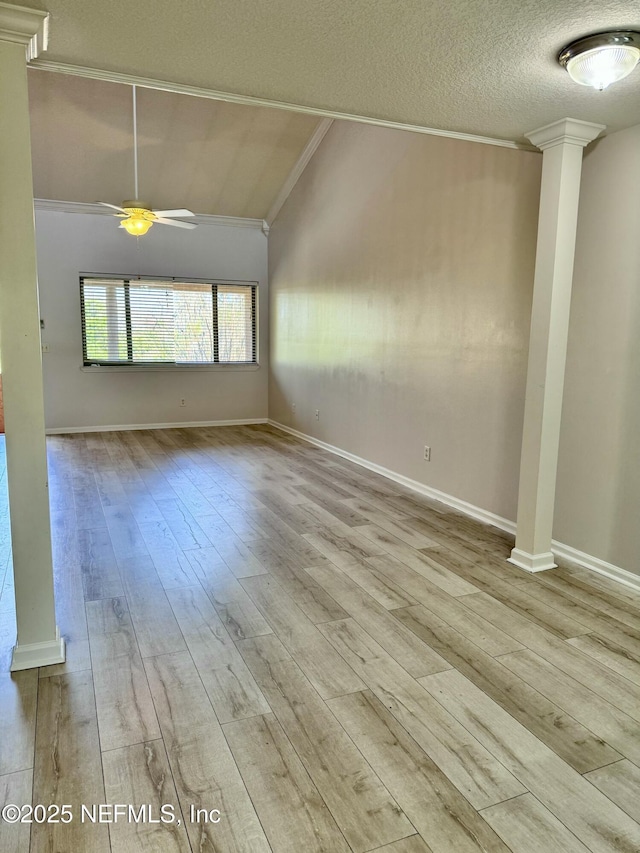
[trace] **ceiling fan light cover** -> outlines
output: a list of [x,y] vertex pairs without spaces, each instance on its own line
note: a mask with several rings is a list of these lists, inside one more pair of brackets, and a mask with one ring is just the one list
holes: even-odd
[[623,79],[633,71],[640,59],[640,33],[632,31],[616,31],[596,34],[579,39],[564,48],[558,58],[559,63],[566,69],[572,79],[578,84],[591,87],[601,91],[613,83]]
[[134,215],[122,220],[121,225],[128,233],[134,236],[141,236],[147,233],[153,224],[152,220],[136,215]]

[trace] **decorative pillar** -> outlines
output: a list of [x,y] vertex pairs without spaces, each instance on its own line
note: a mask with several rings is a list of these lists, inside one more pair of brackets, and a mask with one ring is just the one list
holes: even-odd
[[29,117],[26,63],[46,47],[48,16],[46,12],[0,3],[0,335],[5,413],[7,469],[15,583],[17,642],[14,648],[11,669],[17,670],[62,662],[65,658],[64,640],[60,636],[55,617],[44,414],[42,364],[37,283]]
[[518,503],[516,545],[508,561],[531,573],[556,567],[551,547],[561,417],[578,210],[583,148],[604,130],[604,126],[571,119],[563,119],[526,135],[543,153],[543,162],[532,311]]

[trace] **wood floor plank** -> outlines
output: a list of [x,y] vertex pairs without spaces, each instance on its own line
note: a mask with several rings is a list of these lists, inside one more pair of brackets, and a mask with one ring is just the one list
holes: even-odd
[[583,844],[531,794],[524,795],[488,808],[481,812],[482,816],[511,849],[520,853],[539,853],[539,851],[562,851],[562,853],[589,853],[588,848]]
[[441,654],[445,660],[526,727],[580,773],[617,761],[619,756],[614,743],[604,743],[587,724],[581,725],[578,718],[561,702],[534,684],[507,663],[509,655],[495,660],[448,626],[423,606],[395,612],[395,616]]
[[351,847],[359,853],[412,834],[415,830],[353,743],[278,639],[273,635],[239,642],[239,647],[280,724]]
[[626,649],[606,638],[593,633],[576,638],[572,638],[567,641],[570,645],[638,685],[640,685],[640,660],[634,656]]
[[92,675],[88,671],[40,679],[38,703],[35,760],[33,780],[33,803],[71,805],[75,819],[69,823],[33,823],[31,837],[31,853],[49,853],[53,850],[81,850],[85,853],[109,853],[110,847],[107,825],[80,820],[81,804],[89,806],[105,803],[105,798]]
[[287,649],[322,697],[327,698],[364,689],[364,684],[321,634],[318,629],[304,614],[271,576],[258,576],[243,579],[241,583]]
[[[159,738],[160,732],[132,623],[126,610],[114,608],[113,599],[88,602],[87,607],[95,697],[101,750],[109,750]],[[114,625],[116,613],[119,617]],[[108,626],[111,630],[100,630]]]
[[[223,730],[272,848],[276,853],[298,853],[303,850],[315,853],[347,853],[351,850],[290,742],[273,714],[264,715],[223,725]],[[282,819],[282,813],[288,814],[286,824]]]
[[[164,590],[155,584],[125,578],[127,604],[135,632],[137,641],[142,658],[186,650],[184,639],[172,611]],[[162,625],[162,630],[158,630],[158,625]]]
[[436,544],[433,540],[406,524],[406,519],[397,517],[392,519],[385,513],[364,501],[355,499],[356,502],[344,501],[345,505],[356,510],[367,519],[362,526],[374,525],[390,534],[397,539],[415,549],[430,547]]
[[[31,805],[32,791],[32,781],[33,775],[32,770],[28,769],[5,775],[0,775],[0,811],[7,805]],[[26,823],[9,823],[0,819],[0,849],[5,853],[29,853],[30,839],[30,825]]]
[[164,589],[167,590],[179,587],[192,586],[199,583],[190,563],[185,554],[180,551],[153,551],[149,554]]
[[637,794],[640,790],[640,767],[626,759],[588,773],[585,777],[589,781],[637,822],[640,823],[640,798]]
[[465,604],[479,613],[554,665],[627,714],[640,722],[640,689],[637,685],[581,652],[570,644],[559,639],[501,603],[483,594],[465,597]]
[[306,571],[337,601],[341,602],[348,615],[354,618],[384,649],[414,677],[428,674],[449,668],[450,664],[412,632],[399,623],[397,619],[346,577],[341,571],[329,565],[324,567],[314,567]]
[[9,656],[6,655],[6,671],[0,672],[0,776],[31,768],[33,764],[36,717],[36,706],[38,690],[38,671],[32,669],[10,674],[8,670]]
[[215,541],[214,546],[217,551],[224,561],[231,573],[238,579],[267,573],[267,568],[257,559],[248,546],[235,536],[230,536],[225,539],[219,539]]
[[303,568],[304,561],[299,559],[290,551],[272,540],[259,540],[250,544],[249,548],[268,569],[269,574],[273,576],[308,618],[314,623],[324,622],[344,618],[347,614],[337,603]]
[[414,835],[376,849],[375,853],[434,853],[431,849],[419,835]]
[[210,547],[212,543],[199,524],[180,500],[161,499],[156,502],[173,535],[181,548],[185,550],[193,548]]
[[122,580],[119,573],[115,554],[112,545],[109,531],[105,528],[101,529],[81,531],[79,537],[80,556],[85,600],[93,600],[118,596],[123,594]]
[[523,646],[507,634],[497,628],[488,620],[469,610],[461,600],[447,593],[426,578],[393,557],[389,556],[384,558],[370,558],[369,562],[413,596],[412,597],[489,654],[494,655],[514,651]]
[[522,785],[465,729],[428,694],[420,685],[353,621],[349,619],[321,626],[322,631],[377,697],[383,703],[462,794],[478,809],[524,792]]
[[[110,824],[109,828],[112,853],[136,853],[141,850],[152,850],[161,853],[190,853],[191,849],[186,832],[184,816],[180,808],[163,741],[159,739],[110,751],[103,754],[103,763],[106,801],[110,803],[129,804],[137,810],[145,806],[153,819],[137,821],[122,819]],[[156,822],[163,815],[169,817],[168,812],[161,813],[162,806],[171,808],[176,822]]]
[[586,627],[579,633],[584,634],[593,631],[601,634],[628,649],[636,658],[640,659],[640,629],[636,620],[635,627],[631,627],[608,614],[599,612],[591,606],[584,604],[568,595],[554,588],[549,587],[541,583],[530,588],[530,595],[548,609],[569,614]]
[[103,508],[111,541],[115,555],[119,560],[148,554],[148,550],[138,525],[128,505],[122,506],[108,506]]
[[[530,650],[525,650],[500,657],[500,662],[561,708],[621,754],[640,765],[640,727],[637,721],[625,714],[613,705]],[[603,761],[601,765],[612,763],[612,761]]]
[[367,691],[331,700],[327,703],[422,837],[427,839],[432,853],[479,853],[508,853],[507,848],[467,801],[379,700],[371,692]]
[[431,559],[428,555],[429,551],[418,551],[387,532],[374,525],[369,525],[357,530],[365,535],[372,541],[384,548],[386,552],[450,595],[454,596],[470,594],[477,592],[477,588]]
[[193,850],[224,851],[228,853],[269,853],[270,848],[236,765],[189,653],[185,652],[145,659],[145,664],[181,808],[188,815],[191,805],[198,809],[219,809],[220,823],[193,823],[187,818],[186,826]]
[[186,553],[200,582],[213,604],[224,625],[234,640],[239,640],[271,633],[272,629],[239,582],[231,573],[215,548],[194,550]]
[[524,727],[461,674],[452,669],[420,679],[420,683],[498,758],[529,790],[541,803],[594,853],[634,853],[640,844],[640,826],[562,760]]
[[400,607],[409,606],[417,603],[411,596],[385,574],[371,564],[370,559],[384,560],[384,557],[369,558],[357,557],[346,552],[337,552],[332,555],[331,562],[375,600],[388,610]]
[[268,713],[270,709],[267,703],[208,598],[200,586],[196,587],[175,589],[168,592],[169,600],[190,652],[218,719],[222,723]]
[[304,539],[316,549],[330,559],[337,552],[346,552],[357,557],[369,557],[384,553],[383,549],[373,543],[365,537],[353,532],[351,528],[346,528],[349,533],[345,536],[345,530],[333,527],[332,528],[324,527],[317,530],[312,534],[304,534]]

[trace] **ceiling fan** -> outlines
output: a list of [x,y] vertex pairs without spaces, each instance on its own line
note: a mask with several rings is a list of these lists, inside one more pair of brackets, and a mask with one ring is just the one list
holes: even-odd
[[135,199],[123,201],[121,207],[105,202],[97,202],[118,212],[112,215],[122,218],[119,228],[123,228],[130,234],[137,236],[143,236],[156,223],[188,229],[196,228],[197,224],[180,221],[176,218],[185,217],[192,217],[196,214],[186,209],[152,210],[150,205],[138,199],[138,164],[137,131],[136,86],[133,84],[133,126]]

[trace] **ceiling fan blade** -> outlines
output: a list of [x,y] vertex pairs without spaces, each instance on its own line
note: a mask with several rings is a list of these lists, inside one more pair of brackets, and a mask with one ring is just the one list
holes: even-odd
[[158,217],[168,218],[179,217],[192,217],[196,214],[186,209],[171,209],[169,210],[154,210],[153,213]]
[[95,203],[114,209],[124,214],[127,215],[123,208],[113,205],[109,203],[99,201]]
[[157,217],[154,222],[187,229],[192,229],[197,227],[197,224],[193,223],[184,222],[172,219]]

